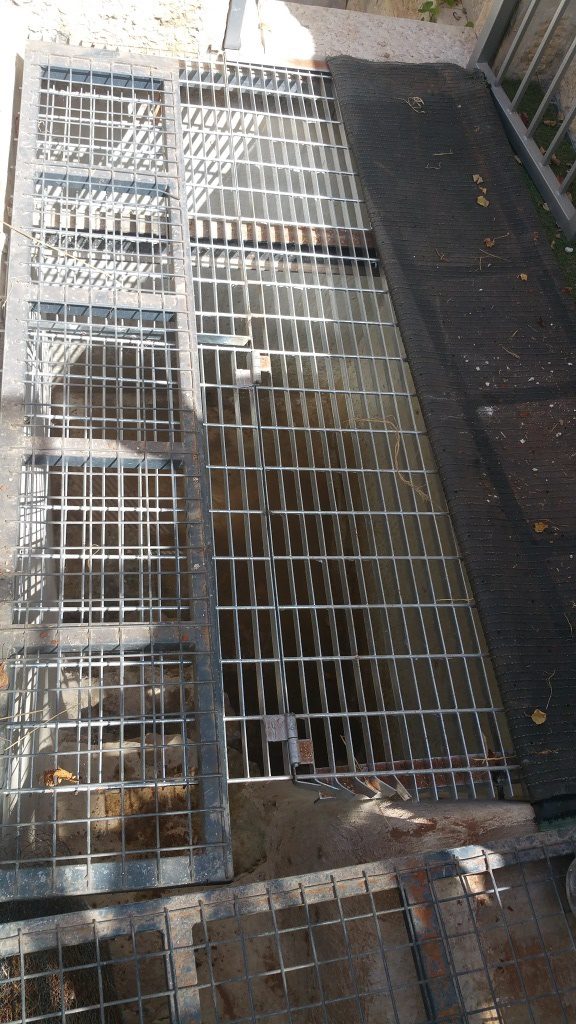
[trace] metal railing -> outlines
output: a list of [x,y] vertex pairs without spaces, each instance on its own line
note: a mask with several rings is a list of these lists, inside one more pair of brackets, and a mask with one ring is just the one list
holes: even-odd
[[497,0],[493,5],[469,65],[478,68],[486,75],[512,144],[568,239],[576,237],[576,148],[570,138],[576,112],[576,5],[570,0]]

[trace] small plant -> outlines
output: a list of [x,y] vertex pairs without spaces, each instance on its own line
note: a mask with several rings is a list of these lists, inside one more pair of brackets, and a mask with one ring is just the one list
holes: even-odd
[[425,0],[418,9],[418,12],[424,16],[423,21],[427,15],[429,22],[435,23],[438,19],[438,16],[442,7],[453,8],[457,6],[460,2],[460,0]]

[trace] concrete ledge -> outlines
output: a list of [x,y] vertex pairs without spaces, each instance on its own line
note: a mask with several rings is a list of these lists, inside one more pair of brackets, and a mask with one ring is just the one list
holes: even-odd
[[246,60],[288,64],[323,63],[329,56],[343,54],[377,60],[387,60],[414,63],[448,61],[465,67],[477,38],[473,29],[432,24],[414,20],[310,6],[278,0],[248,0],[240,51],[230,52],[229,56]]

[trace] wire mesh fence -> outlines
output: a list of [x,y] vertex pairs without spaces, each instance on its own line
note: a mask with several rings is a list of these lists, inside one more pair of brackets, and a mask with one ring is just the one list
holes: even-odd
[[[181,76],[184,147],[197,329],[199,334],[224,683],[229,705],[227,717],[231,778],[285,776],[296,770],[299,778],[400,777],[411,794],[491,795],[512,789],[515,761],[474,603],[458,551],[386,285],[378,264],[364,205],[327,74],[243,64],[189,64]],[[277,731],[271,720],[286,715],[289,723]]]
[[0,1019],[25,1024],[36,1020],[130,1022],[278,1022],[294,1024],[442,1024],[453,1022],[513,1024],[567,1024],[576,1020],[575,923],[566,899],[566,870],[575,852],[573,839],[549,833],[495,848],[468,847],[395,863],[381,862],[251,885],[5,925],[0,927]]
[[203,465],[198,362],[191,305],[188,227],[180,189],[181,133],[176,67],[169,62],[140,66],[131,61],[99,59],[89,52],[34,46],[28,54],[23,91],[8,284],[2,400],[3,499],[5,503],[0,589],[2,822],[0,844],[0,893],[34,896],[222,880],[231,872],[222,703]]

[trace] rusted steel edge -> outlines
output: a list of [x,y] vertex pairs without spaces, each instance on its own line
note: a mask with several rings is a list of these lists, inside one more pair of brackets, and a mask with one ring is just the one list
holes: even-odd
[[411,950],[420,988],[420,993],[428,1020],[466,1024],[465,1008],[456,985],[455,972],[451,963],[447,944],[444,940],[441,923],[436,907],[426,867],[421,867],[417,870],[398,873],[398,887],[401,898],[405,922],[409,937]]

